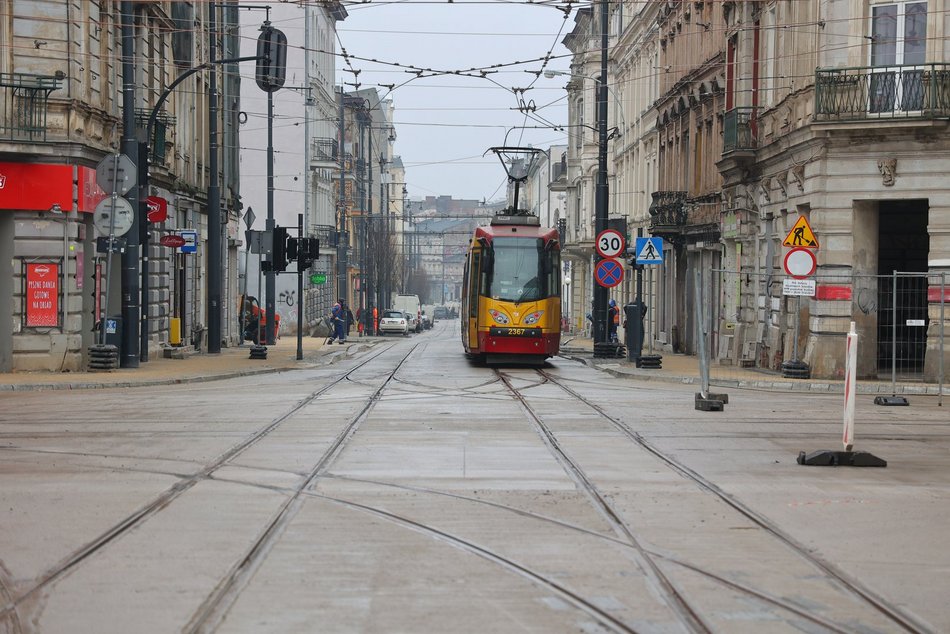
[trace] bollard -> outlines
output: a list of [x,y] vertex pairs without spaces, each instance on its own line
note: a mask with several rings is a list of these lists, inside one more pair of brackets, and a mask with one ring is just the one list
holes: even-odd
[[798,464],[809,466],[853,466],[886,467],[887,461],[866,452],[853,452],[856,378],[858,336],[855,329],[855,322],[851,321],[846,341],[843,427],[842,442],[844,447],[844,451],[821,450],[808,453],[801,451],[797,459]]

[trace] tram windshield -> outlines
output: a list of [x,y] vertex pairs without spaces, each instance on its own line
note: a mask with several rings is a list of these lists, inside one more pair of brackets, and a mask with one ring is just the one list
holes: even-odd
[[543,239],[534,239],[499,237],[492,240],[489,269],[482,278],[482,295],[501,301],[522,302],[539,300],[558,295],[560,290],[559,271],[560,273],[559,254],[556,249],[546,248]]

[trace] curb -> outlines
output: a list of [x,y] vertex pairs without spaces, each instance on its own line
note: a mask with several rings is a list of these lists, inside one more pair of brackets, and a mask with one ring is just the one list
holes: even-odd
[[97,382],[93,381],[53,383],[33,383],[0,385],[0,392],[18,392],[60,390],[82,390],[144,387],[193,383],[201,383],[252,376],[315,368],[333,364],[346,357],[352,356],[372,347],[374,344],[359,342],[355,348],[348,346],[341,350],[319,354],[317,359],[312,361],[300,360],[298,366],[273,367],[256,369],[236,370],[186,378],[174,378],[134,379],[112,382]]
[[[742,380],[738,379],[722,380],[712,379],[709,384],[717,387],[792,392],[807,392],[837,395],[843,394],[843,385],[827,382],[801,382],[758,380]],[[675,384],[696,385],[702,381],[697,377],[654,374],[639,370],[624,371],[611,366],[618,364],[604,365],[590,357],[582,356],[572,353],[562,354],[560,356],[580,363],[619,378],[628,378],[644,381],[656,381]],[[941,396],[938,386],[923,385],[919,386],[904,386],[898,385],[896,390],[892,390],[890,384],[872,383],[862,383],[857,381],[856,394],[877,395],[891,394],[925,396]],[[944,387],[943,394],[948,396],[948,391]]]

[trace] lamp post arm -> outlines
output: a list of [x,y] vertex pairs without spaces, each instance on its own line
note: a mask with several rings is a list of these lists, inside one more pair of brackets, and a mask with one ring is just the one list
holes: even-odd
[[[212,62],[206,62],[195,67],[189,68],[182,73],[163,91],[152,110],[149,117],[146,128],[146,142],[149,148],[149,155],[151,152],[151,141],[152,131],[159,111],[175,88],[192,75],[202,70],[208,69],[212,66]],[[246,56],[244,57],[232,58],[214,61],[215,65],[235,63],[263,59],[261,56]]]

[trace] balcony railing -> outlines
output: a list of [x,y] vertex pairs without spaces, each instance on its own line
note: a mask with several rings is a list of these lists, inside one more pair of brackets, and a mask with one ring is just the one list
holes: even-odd
[[676,228],[680,229],[686,224],[688,215],[685,206],[687,191],[658,191],[652,193],[653,201],[648,211],[651,217],[650,232],[655,234],[655,230],[661,228]]
[[756,107],[737,107],[725,112],[723,122],[723,154],[739,151],[753,151],[758,147],[757,136]]
[[328,138],[314,138],[312,142],[310,159],[313,164],[323,166],[330,168],[339,165],[337,147],[338,143],[336,139]]
[[0,89],[4,98],[0,106],[0,138],[12,140],[45,141],[47,133],[47,106],[50,93],[60,88],[61,84],[59,76],[46,76],[23,73],[0,73]]
[[950,64],[933,63],[917,65],[865,67],[834,69],[820,69],[816,71],[815,92],[815,120],[820,121],[843,121],[877,119],[928,119],[950,117]]

